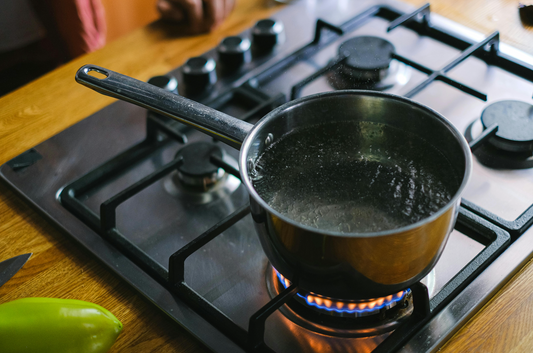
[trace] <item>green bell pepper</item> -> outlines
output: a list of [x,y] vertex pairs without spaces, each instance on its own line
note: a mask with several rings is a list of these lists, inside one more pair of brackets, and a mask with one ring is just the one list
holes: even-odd
[[24,298],[5,303],[0,305],[0,353],[103,353],[108,351],[115,341],[122,329],[122,324],[111,312],[96,304],[78,300],[46,298]]

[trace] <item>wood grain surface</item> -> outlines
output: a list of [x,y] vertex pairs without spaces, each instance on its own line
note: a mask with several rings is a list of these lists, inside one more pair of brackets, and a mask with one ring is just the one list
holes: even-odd
[[[0,304],[19,298],[36,296],[81,299],[102,305],[115,314],[124,324],[124,330],[110,352],[203,352],[208,350],[187,332],[163,314],[68,236],[60,232],[27,205],[5,185],[0,184],[0,261],[27,252],[35,253],[25,266],[8,282],[0,288]],[[5,162],[106,106],[114,100],[92,92],[74,82],[74,72],[85,63],[93,63],[144,80],[154,75],[165,73],[182,64],[189,57],[201,54],[218,44],[225,36],[236,34],[251,26],[257,20],[268,16],[281,8],[265,0],[238,0],[235,11],[214,34],[192,37],[181,37],[170,27],[155,23],[135,31],[100,50],[71,62],[26,86],[0,99],[0,165]],[[494,297],[492,301],[442,349],[446,352],[528,352],[533,350],[533,266],[528,265]],[[440,0],[432,2],[432,10],[486,34],[499,29],[505,41],[533,55],[533,29],[524,27],[519,20],[515,1],[499,0],[453,1]],[[408,0],[416,6],[425,2]]]

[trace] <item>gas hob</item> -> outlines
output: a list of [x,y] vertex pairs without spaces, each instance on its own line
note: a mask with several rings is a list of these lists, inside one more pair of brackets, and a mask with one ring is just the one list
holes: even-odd
[[[443,254],[433,271],[419,284],[392,298],[373,298],[366,303],[328,303],[329,298],[304,297],[286,289],[292,285],[274,272],[261,248],[248,211],[248,195],[239,180],[236,151],[194,130],[128,103],[114,103],[0,167],[0,177],[158,307],[215,352],[253,351],[298,352],[333,350],[354,352],[433,351],[445,343],[507,280],[533,256],[533,175],[528,120],[533,118],[533,58],[500,43],[497,32],[486,37],[433,14],[427,5],[417,9],[398,2],[357,2],[339,1],[298,1],[238,36],[225,38],[220,46],[149,82],[252,123],[286,101],[316,93],[341,89],[373,89],[405,96],[433,108],[449,119],[470,141],[474,156],[473,174],[464,194],[458,220]],[[520,133],[508,133],[507,119],[517,122]],[[177,166],[177,155],[188,158],[188,164]]]

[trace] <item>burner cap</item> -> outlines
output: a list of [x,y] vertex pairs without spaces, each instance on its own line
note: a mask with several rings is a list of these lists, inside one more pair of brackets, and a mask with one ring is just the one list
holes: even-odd
[[341,44],[338,50],[339,55],[349,55],[345,65],[356,70],[380,70],[389,68],[392,59],[391,55],[395,50],[394,46],[386,40],[378,37],[370,36],[362,36],[352,38]]
[[[238,178],[226,172],[224,164],[238,170],[238,163],[231,155],[227,153],[219,146],[212,142],[197,142],[188,144],[176,153],[176,158],[182,158],[183,162],[177,167],[175,171],[168,175],[164,182],[164,188],[171,195],[191,204],[205,204],[229,197],[234,192],[238,189],[241,183]],[[222,167],[217,166],[211,162],[212,155],[222,162]]]
[[212,175],[217,173],[219,168],[210,162],[210,157],[213,155],[221,159],[223,156],[223,152],[221,148],[215,144],[207,142],[195,142],[197,143],[192,143],[180,149],[176,155],[176,158],[183,158],[183,163],[178,168],[178,172],[188,177],[199,178],[211,177]]
[[485,129],[494,124],[498,124],[498,131],[494,137],[488,141],[495,146],[506,151],[519,152],[533,151],[533,105],[519,101],[507,100],[509,101],[500,101],[492,104],[485,108],[481,116],[481,121]]

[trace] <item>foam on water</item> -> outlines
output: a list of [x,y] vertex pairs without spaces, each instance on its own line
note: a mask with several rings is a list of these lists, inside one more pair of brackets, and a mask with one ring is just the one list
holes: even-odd
[[363,233],[393,229],[414,223],[436,212],[449,201],[460,185],[460,180],[454,173],[449,163],[443,155],[429,143],[418,137],[387,125],[369,122],[337,122],[312,126],[295,130],[282,137],[266,149],[256,162],[250,173],[253,185],[261,197],[275,210],[301,224],[323,230],[347,233]]

